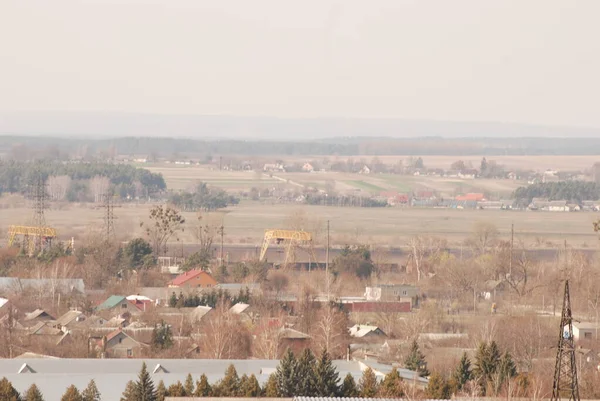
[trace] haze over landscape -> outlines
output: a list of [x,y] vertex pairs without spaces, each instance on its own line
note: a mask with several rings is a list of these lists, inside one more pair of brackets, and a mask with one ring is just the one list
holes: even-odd
[[[0,134],[159,135],[211,137],[220,135],[243,138],[284,136],[317,138],[323,136],[477,136],[561,136],[598,136],[600,119],[596,106],[600,85],[596,75],[600,69],[599,42],[590,39],[600,35],[595,18],[600,12],[600,4],[595,1],[505,1],[493,3],[469,0],[451,2],[395,0],[364,1],[316,0],[294,3],[269,0],[220,2],[180,0],[175,2],[153,1],[67,1],[35,3],[10,0],[0,3],[0,41],[3,50],[0,56]],[[523,127],[504,123],[537,125],[550,128]],[[300,118],[333,118],[337,120],[296,120]],[[592,127],[578,131],[557,127]],[[485,122],[483,126],[461,122]],[[382,118],[396,120],[357,120]]]
[[600,0],[303,0],[0,0],[0,401],[239,401],[458,400],[600,401],[600,40]]

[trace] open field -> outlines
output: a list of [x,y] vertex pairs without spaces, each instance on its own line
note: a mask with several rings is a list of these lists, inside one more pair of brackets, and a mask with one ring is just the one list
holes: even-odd
[[258,188],[273,187],[292,189],[298,189],[304,187],[309,187],[323,190],[328,187],[333,187],[335,191],[344,193],[357,192],[371,195],[378,194],[383,191],[392,191],[405,192],[423,189],[439,191],[442,196],[452,197],[465,192],[484,192],[496,197],[508,197],[516,188],[527,184],[521,181],[505,180],[464,179],[428,176],[415,176],[384,174],[372,174],[366,175],[346,173],[330,172],[296,173],[275,173],[271,176],[257,172],[220,171],[204,166],[176,166],[164,164],[144,167],[155,173],[162,173],[169,189],[179,190],[192,188],[194,184],[202,181],[229,191],[247,191],[254,186]]
[[[215,213],[217,220],[223,219],[226,234],[224,242],[235,244],[260,245],[264,230],[271,228],[288,228],[294,215],[303,214],[302,224],[308,231],[320,227],[320,240],[325,239],[323,230],[326,221],[330,219],[332,244],[338,246],[350,243],[366,243],[383,246],[403,246],[411,236],[418,234],[439,236],[447,239],[450,246],[459,247],[470,234],[475,221],[486,221],[494,223],[499,229],[501,236],[507,240],[510,236],[510,225],[515,223],[515,240],[518,245],[522,240],[528,247],[541,248],[560,247],[566,241],[572,246],[579,248],[596,248],[599,240],[592,228],[592,222],[600,216],[594,213],[566,213],[472,210],[379,208],[343,208],[316,206],[269,204],[246,201],[235,207],[230,207],[224,212]],[[88,231],[102,227],[102,210],[74,204],[59,210],[51,209],[46,212],[47,223],[59,230],[60,237],[65,240],[73,236],[80,240]],[[124,239],[143,235],[139,223],[145,220],[151,205],[127,205],[115,209],[117,233]],[[26,224],[33,212],[25,207],[0,209],[0,231],[5,237],[8,224]],[[194,239],[189,228],[180,236],[184,242],[193,243]],[[194,213],[184,213],[190,225],[195,219]]]
[[[505,166],[507,170],[514,169],[529,169],[541,172],[549,169],[569,171],[590,169],[594,163],[600,162],[600,156],[589,155],[575,156],[553,155],[531,155],[529,156],[486,156],[488,161],[495,161],[499,164]],[[433,168],[440,168],[449,169],[452,163],[458,160],[463,160],[466,164],[471,163],[474,168],[479,168],[483,155],[479,156],[439,155],[426,155],[421,156],[426,167]],[[362,155],[358,156],[332,156],[328,157],[316,156],[295,157],[291,159],[286,158],[285,161],[305,162],[309,160],[323,160],[325,157],[331,161],[353,159],[356,161],[362,161],[368,164],[373,160],[374,156],[369,156]],[[416,155],[398,155],[388,156],[384,155],[376,157],[387,165],[393,165],[398,163],[399,161],[417,157]]]

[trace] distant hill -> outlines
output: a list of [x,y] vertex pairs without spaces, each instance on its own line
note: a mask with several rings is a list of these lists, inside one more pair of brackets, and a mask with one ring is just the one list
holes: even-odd
[[163,115],[107,112],[0,112],[0,135],[15,135],[98,138],[133,137],[162,137],[210,140],[219,139],[297,141],[359,137],[372,139],[387,138],[441,137],[446,138],[569,138],[600,138],[600,128],[558,127],[504,123],[455,122],[388,119],[318,118],[295,119],[291,118],[218,116]]

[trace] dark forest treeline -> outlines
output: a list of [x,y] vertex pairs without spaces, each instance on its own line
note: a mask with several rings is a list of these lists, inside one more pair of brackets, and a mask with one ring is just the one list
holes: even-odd
[[83,181],[99,176],[108,178],[115,192],[123,197],[135,192],[135,186],[139,185],[145,194],[150,194],[166,190],[166,184],[161,174],[156,174],[144,169],[124,164],[117,164],[97,162],[83,163],[71,163],[55,161],[46,161],[28,162],[9,160],[0,162],[0,193],[6,192],[15,193],[28,193],[31,185],[40,178],[45,181],[52,176],[67,176],[71,178],[70,187],[65,191],[80,190],[83,185]]
[[571,181],[560,182],[540,183],[530,185],[526,187],[520,187],[514,192],[513,197],[518,204],[525,206],[532,202],[532,198],[547,198],[550,200],[565,200],[578,203],[585,200],[596,200],[600,199],[600,187],[595,182]]
[[202,140],[171,138],[149,138],[127,137],[107,139],[69,139],[44,137],[0,136],[0,154],[9,155],[14,148],[18,146],[21,154],[34,154],[39,153],[52,154],[64,157],[76,153],[82,156],[115,153],[122,155],[154,155],[158,157],[170,157],[174,155],[198,158],[199,155],[277,155],[281,156],[292,155],[339,156],[362,155],[553,155],[596,155],[600,153],[600,138],[453,138],[431,137],[409,138],[368,138],[364,137],[344,138],[335,138],[307,141],[261,140]]

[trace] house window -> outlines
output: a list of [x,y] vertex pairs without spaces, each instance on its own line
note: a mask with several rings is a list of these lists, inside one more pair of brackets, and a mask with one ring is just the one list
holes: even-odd
[[119,338],[119,342],[121,345],[122,341],[122,338]]
[[587,332],[585,333],[584,334],[584,338],[587,339],[592,339],[592,334],[591,332]]
[[407,291],[405,291],[407,290],[403,291],[403,295],[406,296],[407,295]]
[[131,357],[133,356],[133,352],[132,349],[127,349],[127,357]]
[[128,304],[124,303],[121,305],[122,309],[127,309],[127,305]]

